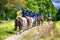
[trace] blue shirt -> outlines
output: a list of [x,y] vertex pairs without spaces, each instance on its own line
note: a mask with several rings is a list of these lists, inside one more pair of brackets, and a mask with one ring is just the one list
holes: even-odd
[[50,17],[50,14],[48,14],[48,17]]

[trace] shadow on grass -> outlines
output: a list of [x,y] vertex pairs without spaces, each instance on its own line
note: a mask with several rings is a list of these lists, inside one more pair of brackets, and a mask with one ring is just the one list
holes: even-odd
[[7,33],[12,34],[13,34],[15,33],[11,31],[7,31]]

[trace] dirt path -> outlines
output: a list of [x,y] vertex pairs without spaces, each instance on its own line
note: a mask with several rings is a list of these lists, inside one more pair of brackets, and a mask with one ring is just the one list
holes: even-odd
[[[42,36],[45,37],[49,35],[52,28],[54,27],[54,23],[50,23],[52,24],[47,25],[49,24],[45,25],[45,24],[42,26],[38,26],[37,28],[37,26],[25,31],[20,34],[19,33],[9,38],[8,38],[4,40],[40,40],[38,39]],[[26,36],[28,37],[30,37],[26,39]],[[50,27],[50,25],[51,25],[51,26]],[[31,35],[30,36],[30,34],[31,34]]]

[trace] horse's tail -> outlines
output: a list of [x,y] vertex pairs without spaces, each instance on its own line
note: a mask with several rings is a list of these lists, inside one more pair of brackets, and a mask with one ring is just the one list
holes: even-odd
[[15,21],[15,25],[20,26],[21,26],[23,21],[20,17],[20,19],[16,19]]

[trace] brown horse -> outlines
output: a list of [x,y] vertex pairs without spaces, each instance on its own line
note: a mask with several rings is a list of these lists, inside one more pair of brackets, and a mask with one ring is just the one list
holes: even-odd
[[37,17],[37,26],[40,25],[40,19],[41,18]]
[[27,25],[28,29],[30,25],[30,20],[31,20],[30,16],[26,16],[27,20]]
[[43,25],[44,19],[42,14],[40,17],[40,24]]
[[22,19],[20,18],[18,19],[16,19],[15,22],[15,30],[17,30],[18,25],[19,27],[19,31],[23,30],[22,29]]

